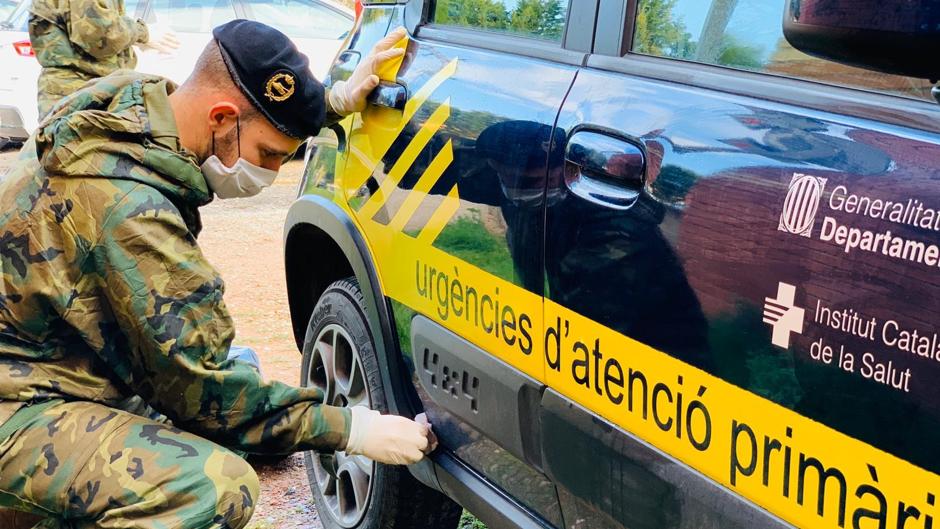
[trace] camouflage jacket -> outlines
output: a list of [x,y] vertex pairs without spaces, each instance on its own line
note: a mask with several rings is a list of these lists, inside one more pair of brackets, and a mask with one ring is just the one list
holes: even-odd
[[198,208],[212,199],[194,155],[181,147],[167,94],[176,87],[165,79],[121,70],[64,99],[24,147],[13,171],[0,181],[0,400],[32,401],[53,397],[96,401],[113,406],[136,393],[180,427],[232,448],[259,453],[284,453],[308,448],[332,449],[346,445],[350,418],[348,410],[323,405],[321,391],[266,381],[248,364],[225,359],[235,330],[223,300],[223,281],[201,253],[195,239],[200,227]]
[[45,115],[56,101],[80,88],[87,81],[108,75],[119,69],[134,69],[137,59],[132,46],[137,43],[146,43],[150,37],[146,25],[125,15],[123,0],[33,0],[30,8],[29,31],[32,46],[43,69],[39,79],[39,99],[40,115]]

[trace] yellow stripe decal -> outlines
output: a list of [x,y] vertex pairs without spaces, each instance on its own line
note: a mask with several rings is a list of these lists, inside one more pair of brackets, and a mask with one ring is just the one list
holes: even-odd
[[408,221],[413,215],[434,185],[453,161],[453,155],[452,140],[448,141],[422,175],[389,224],[389,228],[398,231],[402,231]]
[[456,184],[445,197],[440,205],[418,236],[418,240],[422,243],[429,246],[434,242],[446,226],[449,221],[456,213],[460,204],[459,193]]
[[391,169],[376,191],[363,206],[360,213],[363,217],[372,218],[383,205],[420,154],[450,115],[450,105],[449,99],[437,108],[413,139]]
[[344,122],[350,139],[345,162],[341,161],[336,167],[345,167],[342,176],[347,197],[357,194],[359,189],[376,170],[395,140],[399,137],[416,113],[429,99],[432,94],[449,78],[457,71],[458,59],[453,59],[434,75],[409,98],[403,112],[382,107],[370,106],[362,113],[355,115]]
[[427,100],[434,91],[447,79],[454,75],[456,72],[458,60],[455,58],[443,68],[432,76],[430,80],[423,85],[407,102],[404,111],[404,119],[399,134],[404,127],[417,111]]

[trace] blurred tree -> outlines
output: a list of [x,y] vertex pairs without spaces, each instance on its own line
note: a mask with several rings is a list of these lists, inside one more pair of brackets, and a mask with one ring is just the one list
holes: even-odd
[[737,5],[738,0],[712,0],[695,52],[695,61],[714,64],[725,47],[725,31]]
[[556,39],[560,38],[565,22],[565,8],[559,0],[520,0],[510,16],[510,27],[514,32],[536,36],[544,38]]
[[642,0],[640,4],[639,11],[637,15],[634,42],[634,49],[642,53],[679,58],[688,58],[693,54],[694,45],[681,17],[674,16],[673,11],[677,0]]
[[494,0],[445,0],[437,3],[435,14],[435,21],[439,23],[473,27],[483,29],[506,29],[509,24],[509,16],[502,2]]
[[556,39],[560,38],[565,22],[567,0],[520,0],[511,11],[506,9],[507,0],[442,0],[437,3],[434,20],[439,23],[456,25],[481,29],[500,30],[541,38]]
[[698,41],[692,41],[681,16],[673,13],[677,0],[641,0],[635,29],[634,49],[641,53],[749,69],[759,69],[763,67],[762,48],[744,43],[739,39],[726,33],[728,23],[737,5],[737,0],[713,0]]
[[717,57],[710,62],[721,65],[749,69],[762,69],[764,66],[764,62],[761,58],[762,52],[762,48],[755,46],[750,46],[742,43],[736,38],[729,34],[727,34],[722,37],[720,48]]

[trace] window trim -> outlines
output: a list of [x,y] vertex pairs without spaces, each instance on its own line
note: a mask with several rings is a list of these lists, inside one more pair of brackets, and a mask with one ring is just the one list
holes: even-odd
[[567,15],[562,35],[561,46],[565,49],[582,52],[591,52],[595,42],[598,17],[598,0],[589,1],[581,0],[569,0]]
[[813,81],[753,72],[672,59],[630,53],[624,57],[614,57],[594,54],[587,58],[586,66],[596,69],[697,87],[720,93],[727,93],[811,109],[851,118],[857,118],[934,133],[940,133],[940,104],[886,94],[836,86]]
[[[503,32],[444,24],[438,24],[432,20],[433,15],[440,0],[429,0],[420,2],[425,8],[421,18],[421,23],[437,29],[454,29],[461,31],[521,39],[520,43],[529,41],[574,51],[590,52],[593,45],[594,28],[596,21],[598,0],[562,0],[568,2],[565,21],[560,40],[555,41],[508,32]],[[569,32],[572,27],[581,31]],[[416,2],[411,0],[409,7]]]
[[[499,32],[434,23],[430,21],[435,4],[435,0],[410,0],[405,8],[404,19],[409,30],[418,37],[441,43],[501,52],[576,66],[584,66],[589,49],[580,50],[571,48],[575,41],[569,39],[569,34],[587,34],[593,36],[596,19],[598,0],[571,0],[561,41],[551,41]],[[592,47],[593,41],[586,48]]]
[[588,54],[563,48],[558,42],[546,41],[540,41],[536,39],[491,32],[437,24],[427,24],[419,27],[415,36],[440,43],[507,53],[514,55],[540,59],[577,66],[584,66]]
[[593,52],[604,55],[619,56],[625,55],[631,47],[633,38],[635,15],[637,11],[638,0],[600,0],[595,42]]
[[634,22],[636,17],[638,0],[627,0],[628,8],[621,18],[610,15],[611,4],[616,4],[618,0],[601,0],[601,10],[593,53],[587,58],[586,65],[597,69],[698,87],[709,90],[760,99],[930,132],[940,133],[940,105],[933,102],[859,88],[838,86],[810,79],[790,77],[767,72],[756,72],[671,58],[651,56],[632,52]]

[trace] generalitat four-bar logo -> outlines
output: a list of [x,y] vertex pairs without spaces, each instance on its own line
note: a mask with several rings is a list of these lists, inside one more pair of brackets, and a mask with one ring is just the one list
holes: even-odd
[[818,209],[827,179],[799,173],[795,173],[791,180],[779,221],[778,230],[806,237],[811,237],[815,222]]

